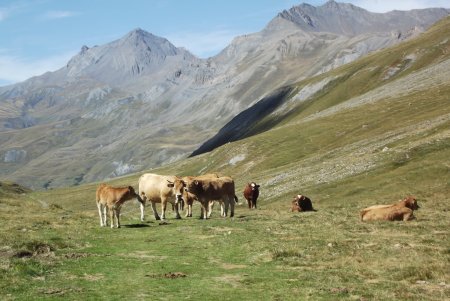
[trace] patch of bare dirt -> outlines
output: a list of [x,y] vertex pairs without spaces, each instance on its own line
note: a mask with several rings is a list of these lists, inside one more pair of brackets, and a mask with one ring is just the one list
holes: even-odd
[[169,273],[161,274],[151,274],[145,275],[146,277],[155,278],[167,278],[171,279],[182,278],[187,277],[187,275],[181,272],[167,272]]
[[248,267],[246,266],[248,265],[244,265],[234,264],[224,263],[223,265],[222,263],[222,268],[227,270],[236,269],[240,269]]
[[232,275],[226,274],[219,277],[214,277],[213,279],[217,281],[217,282],[230,284],[233,288],[236,288],[240,286],[241,284],[242,277],[239,275]]
[[80,292],[83,290],[80,288],[69,288],[65,289],[59,288],[45,288],[40,290],[40,293],[47,295],[52,295],[61,296],[68,293],[75,292]]
[[148,252],[144,251],[136,251],[134,252],[133,252],[125,254],[120,254],[121,256],[134,258],[145,259],[157,260],[162,261],[168,258],[167,256],[163,256],[153,255]]
[[82,278],[89,281],[94,281],[92,282],[100,280],[104,278],[104,275],[102,274],[93,274],[95,275],[84,274],[84,276]]
[[63,258],[70,259],[74,259],[85,258],[91,256],[91,254],[85,253],[80,253],[70,252],[72,253],[67,253],[62,256]]

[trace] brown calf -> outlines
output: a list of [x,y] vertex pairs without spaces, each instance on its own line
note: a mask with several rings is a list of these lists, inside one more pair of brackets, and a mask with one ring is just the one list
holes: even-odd
[[121,207],[124,202],[135,198],[142,203],[141,199],[132,186],[124,187],[113,187],[106,184],[101,184],[96,191],[96,201],[98,209],[100,220],[100,226],[102,227],[107,225],[106,211],[108,208],[110,215],[110,220],[111,228],[115,227],[114,226],[114,216],[116,219],[116,227],[120,229],[120,213]]

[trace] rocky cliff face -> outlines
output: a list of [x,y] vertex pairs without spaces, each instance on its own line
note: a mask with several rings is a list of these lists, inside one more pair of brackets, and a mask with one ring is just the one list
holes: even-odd
[[350,36],[372,33],[384,33],[394,31],[404,33],[417,26],[423,27],[427,27],[436,20],[436,16],[444,16],[448,14],[448,10],[443,8],[433,8],[425,10],[399,11],[394,11],[383,14],[377,13],[373,13],[348,3],[338,3],[334,1],[329,1],[322,6],[316,7],[306,4],[302,4],[280,13],[269,23],[268,28],[279,26],[279,23],[286,21],[293,23],[300,28],[306,31],[313,32],[327,32],[341,35]]
[[[283,86],[326,71],[356,59],[371,51],[401,42],[406,37],[414,34],[448,14],[447,10],[435,9],[375,14],[351,5],[330,1],[319,8],[304,4],[279,13],[261,32],[238,37],[217,56],[204,60],[196,57],[183,48],[177,48],[165,39],[139,29],[133,30],[122,38],[104,45],[91,47],[83,46],[78,54],[60,69],[15,85],[0,88],[0,154],[4,159],[0,164],[0,175],[35,188],[77,184],[134,172],[181,159],[187,156],[202,143],[212,136],[227,122],[244,110]],[[271,109],[264,107],[264,113]]]

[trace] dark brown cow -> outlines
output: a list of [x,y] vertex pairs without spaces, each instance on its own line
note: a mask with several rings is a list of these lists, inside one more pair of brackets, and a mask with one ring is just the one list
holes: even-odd
[[198,179],[194,177],[188,180],[187,187],[188,192],[192,193],[202,205],[202,216],[204,220],[209,216],[210,201],[218,200],[222,206],[222,216],[225,217],[228,213],[228,209],[230,206],[230,217],[234,217],[234,206],[237,199],[235,195],[235,187],[234,180],[229,177],[223,177],[207,179]]
[[142,203],[141,199],[132,186],[124,187],[113,187],[105,184],[101,184],[96,191],[96,201],[98,209],[100,220],[100,227],[107,226],[106,211],[108,208],[110,215],[110,220],[111,228],[115,227],[114,226],[114,216],[116,219],[116,227],[120,229],[120,213],[121,207],[124,202],[135,198]]
[[303,195],[299,195],[295,196],[292,202],[291,212],[311,211],[315,211],[317,210],[313,209],[312,203],[310,199],[307,197]]
[[255,209],[257,208],[256,204],[259,194],[259,189],[260,185],[258,185],[254,182],[251,182],[246,185],[244,189],[243,194],[248,203],[249,210],[250,209]]
[[376,205],[368,207],[364,209],[360,212],[361,221],[383,220],[394,221],[400,220],[406,221],[414,219],[413,211],[419,209],[416,198],[412,196],[409,196],[404,199],[396,203],[388,205]]
[[[189,192],[186,190],[183,195],[183,198],[187,206],[186,215],[184,216],[188,217],[192,217],[192,207],[194,200],[198,201],[197,197],[193,194]],[[186,183],[187,183],[195,179],[200,180],[216,179],[220,177],[215,173],[210,173],[212,174],[207,174],[196,176],[186,176],[181,179]],[[214,201],[212,200],[208,203],[210,203],[209,208],[210,208]]]

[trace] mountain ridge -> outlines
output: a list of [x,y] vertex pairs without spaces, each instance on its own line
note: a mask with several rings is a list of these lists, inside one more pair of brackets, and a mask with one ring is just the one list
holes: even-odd
[[[216,56],[208,59],[199,59],[184,49],[175,47],[166,39],[155,36],[140,29],[134,29],[122,38],[101,46],[85,47],[65,67],[0,90],[0,142],[3,159],[1,176],[30,186],[47,188],[91,182],[157,166],[184,158],[219,131],[228,121],[282,87],[350,62],[372,51],[401,42],[405,38],[391,32],[357,35],[352,37],[326,32],[304,31],[293,23],[284,20],[277,29],[272,21],[260,32],[238,37]],[[116,72],[110,66],[115,64],[122,72]],[[435,15],[436,20],[442,17],[443,11]],[[157,40],[161,48],[150,45]],[[150,56],[148,47],[156,55]],[[112,53],[107,58],[106,49]]]

